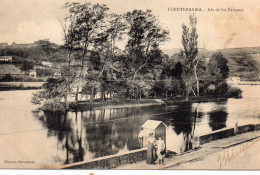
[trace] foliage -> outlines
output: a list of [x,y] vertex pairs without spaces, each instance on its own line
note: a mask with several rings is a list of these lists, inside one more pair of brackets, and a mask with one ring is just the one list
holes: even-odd
[[[70,105],[75,107],[84,96],[93,102],[98,95],[101,100],[120,98],[132,98],[136,100],[153,96],[155,98],[166,98],[180,96],[185,96],[187,100],[190,95],[198,96],[201,95],[226,95],[229,88],[226,82],[229,72],[227,65],[227,61],[221,53],[213,54],[208,63],[205,57],[204,50],[198,49],[197,18],[193,15],[190,16],[190,21],[189,26],[182,24],[182,40],[183,50],[171,57],[163,53],[160,46],[169,39],[169,32],[163,28],[158,19],[153,15],[151,10],[142,11],[137,9],[121,14],[109,14],[109,9],[105,4],[77,3],[65,3],[65,8],[67,12],[64,19],[61,23],[64,35],[64,44],[57,53],[55,47],[47,41],[40,41],[36,42],[40,51],[60,64],[59,70],[60,76],[55,79],[49,79],[45,85],[43,91],[34,97],[34,103],[44,103],[46,109],[54,108],[54,110],[63,109],[68,109],[69,103],[66,99],[70,96],[75,96],[75,101]],[[43,70],[37,69],[39,75],[51,75],[54,73],[46,69]]]
[[36,68],[37,77],[48,77],[53,76],[55,72],[54,71],[53,69],[45,68]]
[[[197,58],[198,52],[198,37],[196,25],[197,25],[197,19],[194,15],[190,15],[189,19],[190,23],[190,27],[187,27],[184,23],[182,26],[182,31],[183,29],[182,36],[182,43],[184,50],[181,51],[180,56],[181,58],[182,56],[182,61],[183,69],[182,78],[184,82],[186,91],[185,92],[186,100],[188,100],[188,97],[191,91],[192,91],[195,96],[200,94],[199,93],[199,82],[197,72],[197,68],[199,59]],[[193,89],[194,83],[197,83],[197,94],[195,93]]]
[[225,58],[221,52],[217,52],[212,55],[210,59],[207,68],[208,66],[208,72],[210,75],[210,76],[214,77],[214,80],[222,80],[228,78],[229,73],[229,69],[227,63],[228,65],[228,60]]
[[14,77],[9,74],[6,74],[5,76],[0,79],[0,82],[9,82],[14,80]]
[[203,92],[204,94],[225,95],[228,90],[228,86],[226,82],[226,80],[228,77],[229,73],[228,62],[221,52],[217,52],[212,55],[207,65],[207,72],[206,70],[207,75],[207,79],[203,81],[202,85],[203,84],[204,85]]
[[33,63],[26,61],[24,61],[20,69],[22,73],[23,72],[24,72],[28,75],[31,69],[32,71],[34,69],[34,67]]
[[236,87],[233,87],[229,86],[228,89],[227,96],[231,98],[235,98],[233,97],[237,98],[241,98],[242,96],[242,90]]
[[45,84],[43,86],[43,90],[36,94],[34,94],[34,96],[32,100],[32,103],[39,105],[44,105],[40,108],[43,110],[48,110],[59,111],[68,110],[69,104],[67,101],[67,99],[70,89],[66,86],[65,81],[63,78],[56,79],[54,78],[49,78]]

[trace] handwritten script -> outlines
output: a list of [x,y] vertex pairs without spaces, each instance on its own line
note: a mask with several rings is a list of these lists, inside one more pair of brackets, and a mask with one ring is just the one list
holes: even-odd
[[221,169],[229,163],[235,158],[237,158],[240,154],[244,152],[250,148],[259,141],[260,141],[260,138],[251,143],[247,143],[240,147],[239,149],[235,150],[229,150],[229,149],[225,151],[223,155],[222,156],[219,152],[218,158],[218,161],[220,166],[220,170]]

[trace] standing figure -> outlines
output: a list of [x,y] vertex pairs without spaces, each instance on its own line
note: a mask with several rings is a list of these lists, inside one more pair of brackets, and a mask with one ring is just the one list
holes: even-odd
[[161,163],[164,164],[165,154],[166,153],[165,148],[165,144],[161,137],[158,138],[160,139],[156,141],[157,151],[157,155],[159,162],[160,165]]
[[235,123],[234,131],[234,135],[237,135],[238,133],[238,122]]
[[155,164],[156,156],[155,146],[156,140],[154,136],[153,137],[153,133],[150,133],[148,138],[147,141],[148,148],[147,151],[147,156],[146,163],[149,164]]

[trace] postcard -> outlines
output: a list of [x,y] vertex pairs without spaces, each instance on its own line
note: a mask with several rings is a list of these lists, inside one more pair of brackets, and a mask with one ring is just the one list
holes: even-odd
[[258,1],[226,0],[197,1],[129,0],[120,1],[116,0],[0,0],[0,7],[0,169],[91,169],[162,170],[259,170],[260,166],[260,130],[260,8]]

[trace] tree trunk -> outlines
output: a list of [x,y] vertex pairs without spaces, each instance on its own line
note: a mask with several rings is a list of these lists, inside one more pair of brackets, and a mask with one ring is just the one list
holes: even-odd
[[64,97],[65,109],[68,110],[67,99],[67,95],[64,95]]
[[186,90],[185,97],[185,101],[188,101],[189,91],[188,82],[186,78],[185,82]]
[[197,68],[198,67],[194,66],[194,73],[196,81],[196,84],[197,96],[201,95],[200,94],[199,87],[199,82],[197,74]]
[[91,101],[90,99],[91,103],[94,99],[94,87],[92,87],[91,94]]
[[137,97],[135,90],[135,86],[134,89],[134,98],[136,101],[136,95]]
[[141,90],[139,90],[139,95],[141,101],[142,96],[141,98]]
[[78,99],[78,95],[79,87],[78,85],[76,90],[75,97],[75,102],[76,102],[80,101]]
[[197,96],[194,90],[191,88],[191,90],[195,97],[196,96]]

